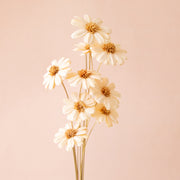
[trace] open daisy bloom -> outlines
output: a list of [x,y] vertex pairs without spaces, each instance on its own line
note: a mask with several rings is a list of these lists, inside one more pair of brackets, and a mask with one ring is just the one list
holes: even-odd
[[79,30],[75,31],[71,36],[73,39],[78,38],[84,37],[84,42],[88,43],[92,44],[90,43],[96,42],[100,43],[104,42],[105,39],[109,39],[109,35],[111,32],[111,30],[109,28],[102,26],[103,21],[99,19],[95,18],[93,19],[89,16],[85,14],[83,18],[79,17],[76,16],[72,19],[71,24],[79,28]]
[[126,59],[126,55],[127,51],[122,49],[121,48],[119,44],[115,44],[111,42],[104,42],[106,43],[96,44],[92,47],[92,53],[93,57],[95,57],[99,63],[109,64],[114,65],[118,65],[116,64],[122,65],[127,58]]
[[82,87],[83,89],[87,89],[91,87],[94,87],[95,83],[95,80],[100,80],[101,78],[100,74],[98,72],[91,70],[82,69],[80,70],[76,73],[69,73],[67,77],[68,80],[69,78],[70,85],[75,87],[79,84],[83,86]]
[[92,113],[94,113],[95,103],[95,102],[89,95],[85,93],[81,94],[81,98],[77,93],[73,93],[69,99],[65,99],[65,104],[63,108],[63,113],[66,114],[67,114],[67,119],[71,121],[78,121],[80,122],[85,120],[89,120],[91,116]]
[[56,86],[60,85],[62,81],[71,70],[70,65],[71,62],[70,62],[69,58],[66,58],[62,57],[59,61],[55,60],[53,60],[51,65],[47,68],[47,72],[44,76],[44,80],[43,83],[45,86],[45,88],[53,89],[55,86],[56,84]]
[[75,44],[76,47],[72,50],[77,51],[82,51],[82,54],[80,55],[84,55],[87,54],[91,52],[91,45],[88,43],[81,42],[77,44]]
[[96,83],[95,87],[91,88],[91,93],[94,98],[98,103],[102,103],[105,104],[106,107],[110,107],[112,105],[116,107],[118,107],[119,103],[118,97],[119,99],[120,95],[117,91],[113,90],[115,89],[115,85],[114,83],[110,83],[110,85],[107,78],[103,78],[99,81],[96,81]]
[[[67,151],[73,150],[74,163],[75,167],[76,180],[84,180],[84,165],[86,146],[92,131],[97,124],[104,122],[109,128],[118,123],[118,116],[117,109],[119,106],[119,100],[120,94],[115,89],[115,83],[109,83],[109,80],[101,75],[100,69],[103,64],[120,65],[126,60],[126,50],[124,50],[117,44],[112,43],[110,40],[110,36],[111,30],[102,25],[102,20],[94,18],[94,19],[85,14],[83,18],[75,16],[70,23],[78,28],[80,28],[71,35],[73,39],[78,38],[83,38],[84,42],[80,42],[75,45],[74,51],[81,51],[81,55],[84,55],[84,61],[83,66],[80,71],[72,72],[70,66],[70,60],[67,58],[62,58],[58,61],[54,60],[51,65],[47,68],[47,72],[44,76],[44,84],[46,88],[52,89],[61,84],[64,89],[66,94],[66,98],[64,101],[63,112],[66,116],[66,118],[70,123],[66,124],[65,128],[61,128],[55,135],[54,141],[60,148],[65,146]],[[69,90],[65,88],[64,80],[68,80],[70,85],[75,87],[76,91],[69,96]],[[97,62],[93,63],[96,57]],[[75,63],[79,63],[81,61],[75,61]],[[100,64],[96,67],[96,63]],[[108,77],[107,73],[105,73]]]
[[72,149],[75,145],[80,146],[83,144],[83,140],[87,138],[87,129],[84,127],[79,127],[79,126],[77,123],[76,125],[72,127],[73,126],[69,123],[70,124],[66,124],[65,128],[60,128],[58,132],[55,134],[54,143],[58,144],[58,147],[61,148],[64,146],[66,146],[66,150],[68,151],[72,150]]
[[116,110],[117,109],[112,106],[108,108],[103,104],[97,104],[95,110],[94,115],[93,113],[93,117],[95,117],[96,121],[100,123],[102,122],[106,122],[106,123],[108,127],[112,127],[114,122],[115,123],[117,124],[118,122],[117,117],[118,119],[118,114]]

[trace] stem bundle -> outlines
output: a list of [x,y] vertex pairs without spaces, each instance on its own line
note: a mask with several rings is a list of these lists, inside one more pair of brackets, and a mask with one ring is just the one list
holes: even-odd
[[[85,157],[86,145],[90,135],[91,135],[93,129],[94,129],[96,122],[95,122],[90,130],[86,141],[86,139],[84,139],[83,144],[79,147],[75,147],[74,145],[73,150],[74,166],[75,168],[76,180],[84,180],[84,173]],[[89,59],[87,54],[85,54],[85,68],[87,71],[87,67],[89,70],[93,70],[93,61],[91,52],[89,52]],[[63,87],[66,94],[66,96],[69,100],[69,95],[67,89],[64,84],[62,80],[61,82]],[[86,121],[87,122],[82,122],[80,125],[80,127],[88,127],[88,122]],[[81,99],[82,89],[82,83],[79,90],[79,99]],[[85,92],[88,94],[89,94],[89,89]],[[72,128],[73,126],[73,122],[71,122],[72,124]]]

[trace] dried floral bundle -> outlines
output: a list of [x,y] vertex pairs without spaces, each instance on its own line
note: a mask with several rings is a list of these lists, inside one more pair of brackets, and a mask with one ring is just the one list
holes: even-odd
[[[61,84],[65,91],[67,97],[64,101],[63,113],[67,116],[68,123],[55,134],[54,142],[60,147],[66,146],[66,151],[73,151],[74,160],[76,176],[76,180],[84,180],[84,165],[86,145],[93,129],[97,123],[106,123],[107,127],[112,127],[114,123],[118,123],[118,116],[117,109],[119,105],[119,100],[120,94],[115,89],[115,83],[109,83],[109,80],[101,75],[99,71],[102,64],[113,65],[122,65],[126,59],[126,50],[121,49],[120,45],[112,42],[110,38],[111,30],[103,25],[103,20],[95,18],[93,19],[85,14],[83,18],[75,16],[70,23],[79,29],[70,35],[73,39],[78,38],[83,38],[83,42],[78,43],[73,51],[81,51],[81,55],[85,56],[85,67],[73,73],[70,66],[71,62],[69,58],[62,57],[59,61],[53,60],[51,65],[47,68],[47,72],[44,76],[44,84],[46,88],[52,89]],[[76,92],[69,95],[67,90],[64,84],[64,80],[68,80],[71,86],[78,87],[79,85],[79,92]],[[96,70],[93,65],[93,59],[95,59],[100,63]]]

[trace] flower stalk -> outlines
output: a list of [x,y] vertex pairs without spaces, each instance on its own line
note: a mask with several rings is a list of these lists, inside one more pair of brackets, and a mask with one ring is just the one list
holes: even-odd
[[79,178],[78,173],[78,169],[76,155],[76,151],[74,146],[73,148],[73,152],[74,164],[75,168],[76,180],[80,180],[77,178]]

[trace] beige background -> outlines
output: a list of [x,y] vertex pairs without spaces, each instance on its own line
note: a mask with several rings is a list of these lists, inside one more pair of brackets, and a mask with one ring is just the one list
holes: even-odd
[[62,100],[64,93],[61,87],[57,88],[53,91],[46,91],[42,85],[43,75],[51,60],[63,56],[71,58],[74,70],[80,68],[84,59],[77,53],[71,52],[75,41],[70,38],[71,33],[76,29],[70,25],[71,18],[75,15],[81,16],[86,13],[94,17],[100,17],[105,21],[105,25],[113,29],[112,39],[128,50],[128,60],[123,66],[114,68],[110,66],[102,67],[103,75],[109,77],[117,86],[122,95],[119,111],[119,125],[109,129],[104,126],[96,128],[88,145],[85,173],[86,180],[173,180],[180,180],[180,92],[180,48],[180,19],[179,0],[88,0],[0,0],[0,128],[0,180],[67,180],[74,179],[74,170],[72,154],[59,149],[52,142],[55,132],[65,124],[65,116],[62,115],[61,108],[63,104]]

